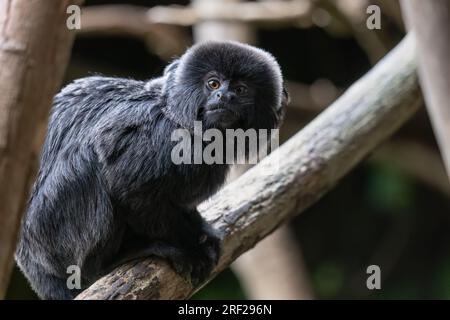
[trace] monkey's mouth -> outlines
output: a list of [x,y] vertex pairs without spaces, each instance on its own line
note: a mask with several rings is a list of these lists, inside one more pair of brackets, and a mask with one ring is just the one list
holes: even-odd
[[201,115],[202,119],[206,120],[206,122],[213,127],[217,127],[228,128],[232,126],[239,121],[239,115],[235,111],[228,107],[223,105],[213,105],[215,106],[210,106],[200,111],[199,115]]
[[224,114],[222,115],[230,114],[235,116],[236,117],[240,116],[231,108],[226,105],[222,104],[217,104],[206,109],[204,112],[209,115],[219,115]]

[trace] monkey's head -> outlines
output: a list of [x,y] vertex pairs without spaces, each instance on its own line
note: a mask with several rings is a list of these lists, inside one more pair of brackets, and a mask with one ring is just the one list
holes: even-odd
[[266,51],[247,45],[230,41],[220,42],[213,41],[201,43],[192,47],[179,59],[170,64],[165,70],[166,82],[164,90],[167,101],[166,113],[174,120],[186,127],[192,128],[195,120],[202,121],[203,129],[213,128],[224,129],[230,128],[234,129],[239,128],[270,129],[278,127],[283,114],[283,108],[288,99],[287,93],[284,89],[282,76],[280,68],[274,57]]

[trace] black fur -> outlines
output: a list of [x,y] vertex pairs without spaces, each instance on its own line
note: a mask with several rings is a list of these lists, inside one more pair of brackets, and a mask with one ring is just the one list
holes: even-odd
[[[153,255],[167,259],[177,271],[197,282],[202,280],[210,271],[217,259],[219,251],[217,238],[205,225],[195,206],[212,194],[223,184],[228,169],[228,165],[174,165],[171,160],[171,151],[176,142],[171,142],[171,133],[178,128],[192,129],[194,120],[200,120],[207,127],[277,128],[282,111],[283,89],[280,69],[272,56],[262,50],[232,42],[208,42],[193,47],[167,67],[163,76],[146,82],[96,76],[77,80],[63,89],[55,98],[41,159],[39,174],[33,188],[28,210],[23,220],[16,256],[17,263],[41,298],[50,299],[70,299],[80,292],[66,288],[67,266],[76,264],[81,268],[83,289],[121,261],[140,255]],[[249,85],[250,91],[247,95],[220,106],[231,112],[223,114],[225,118],[208,116],[208,110],[213,104],[214,93],[207,92],[204,83],[204,76],[214,70],[226,79],[243,80]],[[224,125],[226,119],[233,119],[231,124]]]

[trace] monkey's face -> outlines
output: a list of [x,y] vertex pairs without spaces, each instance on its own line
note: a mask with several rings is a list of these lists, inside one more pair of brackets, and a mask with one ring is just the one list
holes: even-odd
[[231,128],[238,128],[246,124],[247,115],[254,106],[254,88],[250,82],[241,80],[228,78],[219,72],[212,71],[207,73],[203,80],[203,93],[206,97],[204,105],[199,107],[198,114],[198,119],[202,121],[207,128],[211,127],[224,129]]
[[167,80],[166,91],[170,99],[167,108],[172,116],[186,127],[191,127],[194,121],[202,121],[203,128],[234,129],[272,129],[278,126],[282,116],[284,103],[286,99],[280,67],[273,56],[262,50],[251,46],[229,41],[223,42],[216,42],[212,41],[198,44],[189,49],[181,58],[170,65],[165,72]]

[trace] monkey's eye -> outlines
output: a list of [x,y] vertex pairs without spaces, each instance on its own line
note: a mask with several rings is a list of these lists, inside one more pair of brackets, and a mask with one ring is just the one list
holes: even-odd
[[209,79],[207,83],[209,88],[213,90],[215,90],[219,89],[221,85],[219,80],[215,79]]
[[247,91],[247,87],[243,85],[240,85],[236,87],[235,90],[236,94],[241,95],[246,93]]

